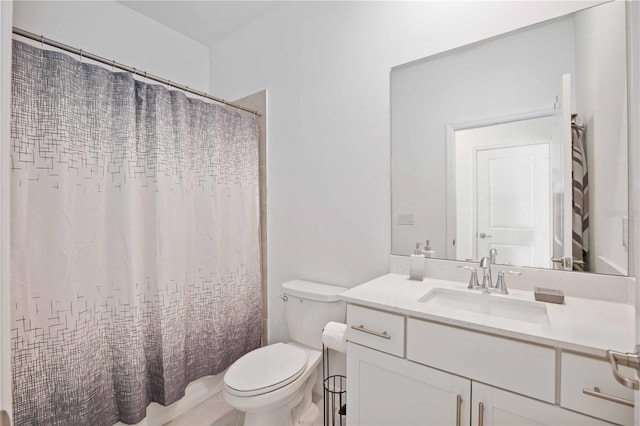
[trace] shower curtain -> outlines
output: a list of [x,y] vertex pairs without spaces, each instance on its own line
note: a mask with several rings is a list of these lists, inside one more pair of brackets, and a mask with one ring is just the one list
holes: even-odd
[[237,358],[261,344],[261,309],[258,183],[258,126],[253,116],[187,97],[183,93],[135,80],[132,75],[77,61],[66,54],[43,50],[14,40],[12,96],[11,216],[12,226],[12,369],[15,424],[20,425],[110,425],[118,421],[131,424],[142,420],[151,401],[167,405],[182,397],[187,383],[202,376],[220,373]]
[[586,150],[584,144],[584,136],[585,127],[577,123],[578,118],[578,114],[572,114],[571,120],[572,138],[572,206],[573,210],[572,231],[572,242],[573,270],[580,271],[589,271],[589,193],[588,172]]

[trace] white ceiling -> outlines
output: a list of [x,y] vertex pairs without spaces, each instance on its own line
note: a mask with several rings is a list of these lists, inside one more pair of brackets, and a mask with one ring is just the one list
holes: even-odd
[[151,1],[145,0],[141,1],[119,0],[122,4],[147,16],[152,19],[205,45],[210,46],[220,41],[233,32],[239,29],[283,3],[282,1],[183,1],[179,0],[167,1]]

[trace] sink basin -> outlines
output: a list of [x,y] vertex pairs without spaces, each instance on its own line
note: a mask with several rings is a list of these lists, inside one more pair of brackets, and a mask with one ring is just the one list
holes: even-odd
[[469,292],[444,289],[434,289],[418,300],[423,303],[428,307],[434,309],[443,309],[476,314],[494,318],[501,318],[537,324],[548,324],[547,309],[545,305],[539,302],[520,300],[490,294],[467,291]]

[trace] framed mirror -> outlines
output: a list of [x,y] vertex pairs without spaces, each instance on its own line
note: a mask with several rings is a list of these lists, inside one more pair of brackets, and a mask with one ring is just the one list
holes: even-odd
[[476,261],[492,253],[495,263],[620,275],[628,275],[628,170],[626,80],[626,23],[624,2],[611,2],[394,68],[391,73],[392,185],[392,254],[407,255],[414,251],[418,242],[429,256],[443,259]]

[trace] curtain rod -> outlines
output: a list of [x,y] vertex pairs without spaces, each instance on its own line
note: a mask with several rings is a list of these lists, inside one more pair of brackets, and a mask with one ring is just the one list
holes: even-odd
[[119,63],[114,60],[110,60],[64,44],[13,26],[13,33],[20,36],[78,55],[89,59],[145,78],[199,96],[233,108],[245,111],[260,117],[261,115],[256,111],[208,94],[188,87],[188,86],[178,84],[162,78]]

